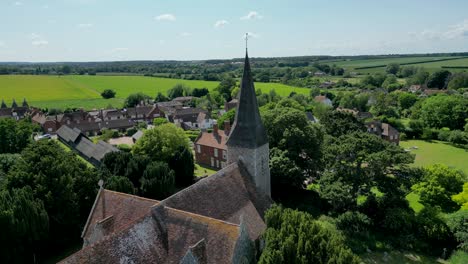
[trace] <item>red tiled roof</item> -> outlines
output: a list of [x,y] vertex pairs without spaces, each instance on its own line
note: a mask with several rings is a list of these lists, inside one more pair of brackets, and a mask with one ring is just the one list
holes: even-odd
[[195,144],[203,145],[204,146],[208,146],[220,149],[227,150],[226,142],[227,142],[228,137],[223,130],[218,130],[218,136],[215,136],[214,133],[202,132],[198,139],[195,142]]

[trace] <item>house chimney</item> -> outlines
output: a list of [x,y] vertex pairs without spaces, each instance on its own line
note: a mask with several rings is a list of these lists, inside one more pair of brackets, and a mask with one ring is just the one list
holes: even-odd
[[224,123],[224,129],[225,135],[229,136],[231,128],[231,125],[229,120],[225,120]]
[[218,125],[216,122],[213,126],[213,132],[214,136],[218,136]]

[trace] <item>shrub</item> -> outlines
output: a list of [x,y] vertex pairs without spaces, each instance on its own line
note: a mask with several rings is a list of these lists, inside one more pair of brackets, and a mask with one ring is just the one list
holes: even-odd
[[156,161],[149,164],[145,170],[141,179],[141,189],[142,193],[145,197],[159,199],[163,199],[167,197],[173,193],[175,188],[175,175],[173,170],[171,170],[167,164],[163,162]]
[[126,177],[113,175],[114,176],[109,177],[106,182],[106,189],[124,193],[133,194],[135,193],[135,189],[131,181],[127,178]]
[[113,90],[109,89],[105,89],[101,94],[102,97],[106,99],[114,98],[116,94],[117,93]]
[[366,215],[359,212],[357,212],[347,211],[339,216],[336,220],[336,226],[341,230],[349,234],[367,232],[369,229],[371,225],[371,221]]
[[449,260],[449,263],[454,264],[466,264],[468,260],[468,252],[460,250],[456,250],[451,256]]
[[457,212],[452,214],[447,215],[447,224],[450,229],[453,233],[455,237],[458,242],[458,247],[466,252],[468,252],[468,210],[461,210]]

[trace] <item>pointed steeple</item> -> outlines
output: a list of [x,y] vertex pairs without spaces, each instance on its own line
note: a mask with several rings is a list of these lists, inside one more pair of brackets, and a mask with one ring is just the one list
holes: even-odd
[[239,97],[236,115],[231,134],[227,142],[227,146],[237,146],[247,148],[256,148],[265,144],[268,143],[267,135],[260,116],[251,70],[247,50],[246,52],[243,75],[241,82]]
[[29,106],[25,98],[23,100],[22,106],[25,107],[29,107]]
[[0,108],[7,108],[7,106],[4,101],[4,99],[2,99],[2,102]]
[[16,103],[15,99],[13,99],[12,106],[12,108],[14,108],[18,107],[17,103]]

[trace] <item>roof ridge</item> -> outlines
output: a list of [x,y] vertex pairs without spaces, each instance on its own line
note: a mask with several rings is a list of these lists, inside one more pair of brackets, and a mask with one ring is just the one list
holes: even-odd
[[158,205],[161,201],[156,200],[139,196],[125,193],[115,191],[106,189],[102,189],[106,192],[109,192],[115,194],[123,196],[136,198],[142,200],[152,201],[157,203]]
[[226,221],[203,215],[194,213],[187,211],[182,210],[167,206],[163,204],[159,204],[151,206],[153,208],[157,206],[162,206],[166,209],[172,210],[176,212],[192,216],[197,216],[195,217],[210,219],[210,220],[218,222],[222,224],[227,224],[236,227],[240,227],[240,225]]

